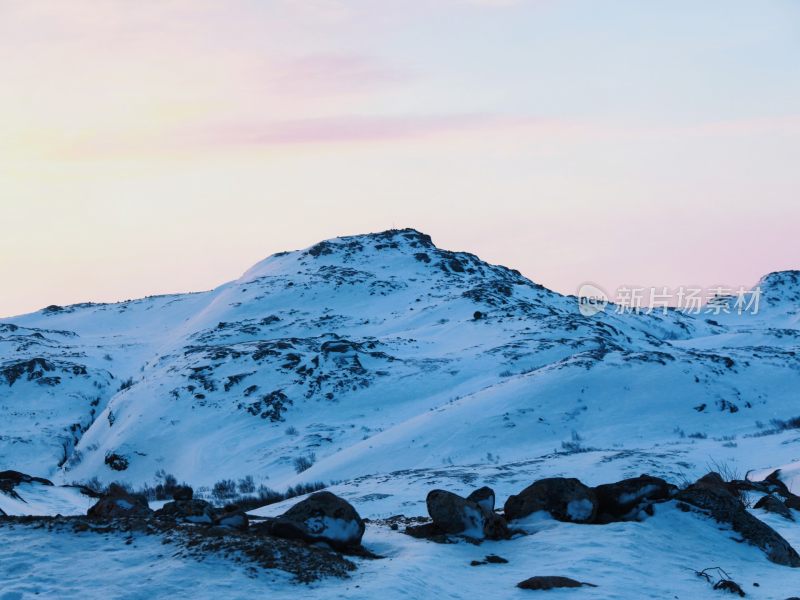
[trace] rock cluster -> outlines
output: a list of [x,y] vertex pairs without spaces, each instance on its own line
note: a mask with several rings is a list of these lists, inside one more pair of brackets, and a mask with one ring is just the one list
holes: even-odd
[[589,524],[604,524],[621,521],[642,520],[653,514],[655,504],[675,499],[682,510],[700,510],[734,530],[748,543],[761,549],[773,563],[800,568],[800,556],[784,538],[749,512],[739,496],[742,490],[756,491],[765,494],[754,507],[780,514],[789,520],[795,520],[790,507],[800,506],[800,498],[791,493],[775,472],[762,482],[740,481],[725,482],[718,473],[709,473],[682,491],[660,478],[644,475],[590,488],[575,478],[554,477],[538,480],[506,500],[502,514],[495,511],[495,493],[488,487],[480,488],[465,498],[447,490],[435,489],[429,492],[426,502],[431,522],[407,527],[405,531],[409,535],[441,542],[450,542],[449,536],[456,535],[475,540],[497,540],[510,538],[514,532],[509,525],[536,513],[545,512],[558,521]]
[[[313,494],[302,500],[278,517],[267,519],[252,531],[257,534],[316,543],[323,542],[335,549],[348,550],[360,547],[365,528],[365,523],[353,506],[343,499],[327,491],[322,491]],[[119,485],[111,484],[108,489],[88,511],[88,517],[97,520],[138,519],[151,517],[159,522],[189,523],[208,526],[213,529],[225,529],[243,532],[250,529],[250,518],[239,506],[231,504],[219,509],[202,499],[194,498],[193,490],[186,486],[180,486],[173,492],[173,499],[154,513],[149,507],[146,499],[129,492]]]

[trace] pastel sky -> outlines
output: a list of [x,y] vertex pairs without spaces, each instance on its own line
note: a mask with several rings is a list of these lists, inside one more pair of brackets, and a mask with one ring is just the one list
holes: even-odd
[[410,226],[430,234],[438,245],[517,268],[533,280],[564,293],[574,293],[580,283],[591,280],[612,291],[619,285],[750,285],[768,271],[800,267],[800,3],[795,0],[185,0],[0,0],[0,317],[78,301],[110,301],[158,293],[205,290],[236,277],[264,256],[336,236]]

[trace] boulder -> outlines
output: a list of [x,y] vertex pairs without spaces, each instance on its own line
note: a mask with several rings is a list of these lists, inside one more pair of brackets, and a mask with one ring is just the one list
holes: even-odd
[[567,577],[557,576],[534,576],[517,584],[517,588],[532,590],[548,590],[560,588],[576,588],[585,586],[590,587],[598,587],[590,583],[581,582]]
[[282,515],[270,521],[267,530],[273,536],[291,539],[301,539],[312,542],[322,541],[337,549],[347,549],[359,546],[365,530],[365,524],[353,506],[343,499],[328,491],[323,491],[312,494],[296,504]]
[[443,533],[454,534],[461,534],[476,538],[482,538],[485,524],[485,514],[479,505],[456,494],[445,490],[434,489],[428,494],[426,500],[428,512],[434,523]]
[[748,543],[761,549],[769,560],[777,564],[794,567],[800,567],[800,556],[788,542],[774,530],[748,512],[742,502],[735,496],[719,474],[709,473],[687,488],[677,493],[675,499],[704,511],[717,521],[728,525]]
[[667,500],[677,491],[676,486],[670,484],[662,479],[645,474],[635,478],[631,478],[613,483],[601,485],[593,488],[597,498],[598,506],[597,522],[606,523],[617,521],[636,520],[641,516],[642,511],[652,512],[651,506],[653,502]]
[[236,505],[226,505],[218,515],[216,521],[216,526],[239,531],[246,531],[249,527],[249,519],[246,513],[240,509],[240,507]]
[[163,507],[155,512],[155,516],[159,518],[163,518],[192,523],[205,524],[214,524],[217,519],[217,513],[213,506],[207,501],[200,499],[190,499],[188,500],[175,500],[171,502],[167,502]]
[[476,504],[487,513],[493,512],[495,507],[495,493],[491,488],[484,486],[472,492],[466,499]]
[[761,498],[754,506],[754,508],[759,509],[778,514],[789,520],[795,520],[788,506],[781,500],[771,495],[768,495]]
[[[447,534],[457,534],[479,539],[484,538],[494,540],[507,539],[511,537],[506,520],[492,511],[485,508],[489,506],[488,500],[489,496],[484,493],[484,505],[482,506],[470,499],[466,499],[451,492],[439,489],[430,491],[426,499],[427,508],[436,531]],[[492,502],[495,494],[488,488],[481,488],[490,491]]]
[[87,516],[93,519],[107,519],[141,517],[146,517],[151,515],[152,511],[149,507],[146,499],[141,496],[132,494],[120,486],[115,484],[111,484],[103,496],[101,496],[97,503],[88,509]]
[[597,514],[597,498],[593,490],[574,478],[548,478],[537,481],[518,494],[510,496],[506,502],[504,509],[505,517],[509,521],[527,516],[538,511],[548,511],[552,517],[560,521],[583,523],[590,523],[594,521]]

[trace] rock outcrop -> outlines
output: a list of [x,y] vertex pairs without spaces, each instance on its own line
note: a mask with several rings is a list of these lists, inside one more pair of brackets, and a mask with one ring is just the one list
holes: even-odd
[[761,498],[754,506],[755,509],[763,509],[764,511],[778,514],[789,520],[794,520],[792,513],[788,506],[780,499],[772,495],[768,495]]
[[775,563],[792,567],[800,567],[800,556],[785,539],[770,527],[749,513],[742,502],[730,491],[730,487],[719,474],[713,472],[706,475],[690,486],[676,495],[677,500],[703,510],[717,521],[728,525],[742,537],[746,542],[763,550],[769,560]]

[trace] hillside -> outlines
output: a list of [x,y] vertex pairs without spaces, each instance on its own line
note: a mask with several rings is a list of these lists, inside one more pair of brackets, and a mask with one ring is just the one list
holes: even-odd
[[[241,278],[208,292],[147,298],[119,303],[52,307],[0,323],[0,407],[5,425],[0,444],[0,464],[67,482],[92,478],[143,483],[161,469],[206,486],[221,478],[250,475],[277,488],[303,480],[338,480],[404,469],[519,461],[573,446],[608,449],[679,443],[686,438],[742,437],[758,433],[774,419],[796,417],[800,368],[797,295],[800,289],[797,272],[774,273],[763,280],[765,300],[758,315],[619,315],[610,310],[587,318],[578,313],[576,299],[551,292],[507,268],[485,264],[473,255],[436,249],[429,237],[411,229],[324,241],[306,250],[277,254],[252,267]],[[295,474],[294,459],[314,454],[317,462],[306,473]],[[723,460],[730,450],[721,445],[710,453]],[[769,460],[741,467],[768,467]]]
[[[580,590],[580,598],[700,597],[711,588],[692,571],[719,564],[744,581],[761,582],[747,592],[758,598],[783,598],[798,587],[785,568],[768,562],[757,548],[739,545],[710,521],[664,505],[647,521],[594,526],[539,520],[526,524],[528,536],[476,546],[464,543],[439,545],[399,535],[386,519],[426,517],[426,493],[437,487],[463,494],[489,484],[501,500],[543,477],[577,477],[591,486],[648,473],[680,486],[713,469],[740,478],[762,479],[777,468],[789,489],[800,493],[800,272],[771,273],[761,280],[762,300],[758,314],[618,314],[613,305],[592,316],[581,315],[576,298],[553,293],[509,268],[487,264],[472,254],[438,249],[428,236],[411,229],[326,240],[305,250],[274,254],[236,280],[207,292],[152,297],[112,304],[55,306],[0,322],[0,470],[14,469],[66,484],[93,480],[151,484],[169,472],[206,495],[215,481],[252,477],[255,484],[281,491],[298,484],[322,482],[371,520],[363,543],[385,560],[359,562],[356,579],[314,584],[310,596],[374,597],[380,591],[399,598],[452,593],[440,571],[444,567],[474,590],[514,597],[514,583],[536,572],[565,574],[601,582],[600,588]],[[180,590],[200,578],[209,597],[227,589],[218,574],[229,569],[219,555],[201,562],[177,552],[167,564],[149,535],[130,534],[124,543],[133,545],[119,579],[106,576],[120,568],[99,569],[89,578],[75,576],[118,550],[119,538],[49,537],[33,528],[4,527],[5,549],[25,547],[28,562],[48,561],[51,575],[31,588],[22,568],[8,572],[9,589],[57,594],[62,582],[122,590],[141,568],[149,572],[141,594]],[[0,515],[82,515],[94,501],[75,487],[47,486],[32,480],[0,494]],[[232,579],[245,596],[267,585],[275,598],[295,595],[284,572],[253,574],[241,568]],[[800,544],[796,525],[780,516],[756,513],[792,543]],[[489,576],[469,562],[493,551],[512,559]],[[65,555],[79,550],[84,562],[52,561],[49,549],[55,542]],[[297,499],[257,509],[255,515],[279,515]],[[23,560],[17,550],[7,551],[1,562]]]

